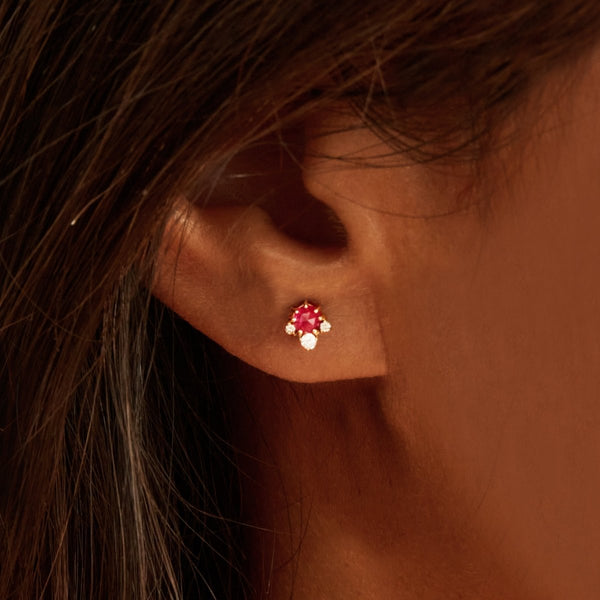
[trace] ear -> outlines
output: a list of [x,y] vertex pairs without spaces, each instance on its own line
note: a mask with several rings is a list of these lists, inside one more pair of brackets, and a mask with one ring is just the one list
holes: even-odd
[[[294,194],[279,198],[279,218],[251,201],[263,194],[258,183],[256,189],[247,187],[227,196],[224,205],[202,207],[183,199],[172,215],[160,250],[153,292],[162,301],[187,321],[241,360],[265,372],[290,381],[315,382],[382,376],[387,370],[377,312],[368,270],[362,267],[359,255],[346,243],[333,246],[318,239],[307,242],[290,233],[294,228],[282,225],[281,215],[298,214],[298,207],[286,204]],[[294,309],[306,300],[321,308],[319,315],[331,324],[330,332],[317,332],[317,347],[308,351],[303,348],[297,335],[286,335],[286,326]],[[301,201],[316,207],[315,199],[308,194],[305,181],[300,177]],[[249,197],[250,205],[238,204],[241,196]],[[326,219],[325,211],[316,209],[317,219]],[[305,225],[312,217],[300,214]]]

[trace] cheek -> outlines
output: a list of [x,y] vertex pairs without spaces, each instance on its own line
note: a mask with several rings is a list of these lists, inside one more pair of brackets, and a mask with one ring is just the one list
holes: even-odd
[[[533,138],[532,148],[506,154],[500,177],[492,180],[494,191],[490,207],[486,219],[476,207],[442,218],[410,219],[380,214],[377,229],[382,232],[381,252],[369,258],[377,280],[386,344],[392,367],[422,397],[436,399],[430,410],[438,407],[451,423],[459,414],[484,414],[477,428],[494,431],[509,401],[525,407],[534,416],[538,411],[540,424],[567,409],[571,411],[566,421],[574,432],[585,414],[576,407],[586,407],[592,420],[600,415],[600,403],[596,402],[600,389],[600,220],[600,177],[596,174],[600,158],[600,131],[584,120],[569,122],[569,129],[544,128],[545,133]],[[455,189],[431,178],[440,196],[456,197]],[[470,402],[467,412],[453,409]]]
[[499,191],[494,199],[499,208],[485,225],[473,212],[437,220],[387,220],[386,245],[389,249],[387,269],[378,271],[380,305],[392,375],[388,388],[387,411],[403,430],[416,458],[463,500],[463,518],[488,523],[488,535],[502,537],[515,554],[523,553],[542,570],[549,585],[564,585],[575,572],[592,574],[592,557],[600,555],[600,529],[597,508],[600,504],[600,401],[600,242],[600,189],[595,189],[591,163],[585,168],[550,155],[543,170],[538,159],[509,190]]

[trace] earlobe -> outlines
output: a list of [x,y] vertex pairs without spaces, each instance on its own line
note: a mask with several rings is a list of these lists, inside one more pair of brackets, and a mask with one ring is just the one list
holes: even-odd
[[[290,381],[317,382],[380,376],[386,373],[386,361],[369,276],[346,248],[330,248],[311,246],[297,241],[282,233],[263,210],[254,206],[235,206],[202,208],[182,200],[174,212],[165,233],[159,253],[153,292],[158,298],[191,324],[243,361],[270,374]],[[331,326],[331,332],[321,338],[317,347],[308,353],[286,330],[291,310],[307,299],[319,304]]]

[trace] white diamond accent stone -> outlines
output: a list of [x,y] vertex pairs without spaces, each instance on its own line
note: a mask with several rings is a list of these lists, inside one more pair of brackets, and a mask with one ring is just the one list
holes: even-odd
[[295,326],[293,323],[290,322],[286,324],[285,331],[288,335],[293,335],[295,332],[296,331]]
[[307,350],[311,350],[314,349],[317,343],[317,338],[314,334],[310,333],[306,333],[300,337],[301,346]]
[[320,330],[322,333],[326,333],[330,331],[331,329],[331,325],[327,320],[323,320],[320,324]]

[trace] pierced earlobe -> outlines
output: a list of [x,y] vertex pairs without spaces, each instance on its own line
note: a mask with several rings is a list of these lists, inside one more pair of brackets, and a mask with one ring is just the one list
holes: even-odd
[[303,303],[293,309],[285,328],[286,334],[299,337],[300,344],[306,350],[312,350],[317,346],[318,336],[322,333],[328,333],[331,329],[331,325],[321,312],[320,306],[316,305],[305,300]]

